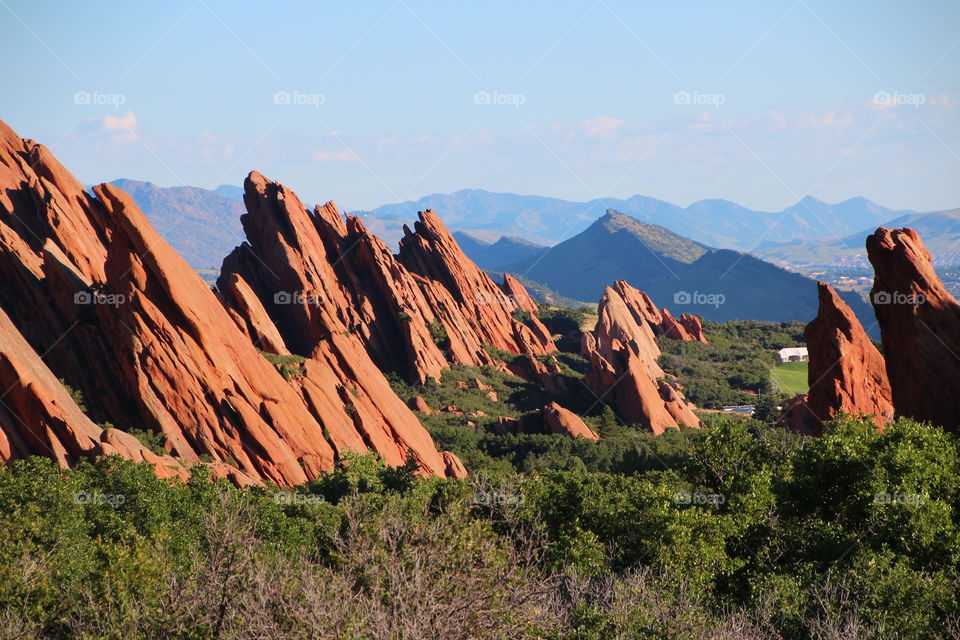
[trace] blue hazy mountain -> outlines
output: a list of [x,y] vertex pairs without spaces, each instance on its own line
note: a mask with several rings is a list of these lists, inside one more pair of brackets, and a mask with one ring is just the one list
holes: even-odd
[[690,239],[713,247],[752,251],[789,242],[841,237],[913,212],[891,210],[859,196],[833,205],[808,196],[784,210],[772,212],[751,210],[736,203],[719,199],[701,200],[684,208],[649,196],[636,195],[626,199],[605,198],[584,202],[574,202],[542,196],[490,192],[473,188],[449,194],[432,194],[415,201],[384,205],[370,211],[353,212],[362,217],[369,228],[379,234],[390,244],[395,244],[402,235],[402,224],[416,217],[417,211],[431,208],[437,211],[451,230],[467,231],[491,243],[502,236],[519,237],[538,244],[553,245],[575,236],[603,216],[608,209],[613,209],[646,223],[659,225]]
[[[756,255],[772,262],[796,268],[831,266],[841,263],[864,266],[868,264],[865,247],[865,238],[879,225],[874,225],[840,238],[832,238],[810,241],[796,241],[769,247],[756,251]],[[919,232],[937,265],[955,265],[960,263],[960,208],[946,211],[907,214],[884,222],[882,226],[894,228],[909,227]]]
[[184,258],[194,268],[200,270],[220,268],[223,258],[245,239],[239,217],[246,212],[243,204],[218,192],[196,187],[161,187],[153,183],[118,178],[110,183],[129,193],[154,227]]
[[[693,313],[712,320],[750,319],[772,321],[809,321],[816,316],[818,303],[816,281],[742,252],[714,248],[684,237],[661,226],[646,223],[611,209],[581,233],[552,247],[537,256],[505,266],[501,269],[541,284],[560,295],[578,300],[597,301],[605,288],[619,278],[648,293],[658,305],[668,307],[675,313]],[[876,333],[872,309],[856,292],[840,292],[869,332]]]

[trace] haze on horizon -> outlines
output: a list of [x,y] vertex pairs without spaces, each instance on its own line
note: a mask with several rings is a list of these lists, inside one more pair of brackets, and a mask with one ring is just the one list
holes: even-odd
[[251,168],[289,185],[310,203],[332,199],[351,210],[466,188],[543,195],[577,201],[644,194],[682,205],[706,198],[725,198],[759,210],[777,211],[809,195],[834,203],[861,195],[888,207],[928,211],[960,206],[960,4],[943,1],[911,3],[745,2],[736,11],[708,2],[679,6],[598,0],[588,2],[458,5],[399,0],[348,5],[293,3],[272,6],[200,0],[148,5],[108,2],[57,5],[7,0],[1,6],[0,39],[8,64],[3,114],[11,127],[43,142],[86,183],[133,177],[166,186],[239,184]]

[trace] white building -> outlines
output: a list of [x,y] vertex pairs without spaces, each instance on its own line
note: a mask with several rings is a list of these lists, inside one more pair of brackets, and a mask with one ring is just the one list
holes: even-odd
[[782,362],[805,362],[809,360],[807,347],[789,347],[778,350],[778,354]]

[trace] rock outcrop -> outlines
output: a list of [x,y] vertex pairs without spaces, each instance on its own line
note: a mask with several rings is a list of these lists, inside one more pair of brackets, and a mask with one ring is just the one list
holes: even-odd
[[[214,458],[214,471],[242,481],[268,480],[286,486],[301,483],[332,467],[335,458],[345,451],[377,451],[390,465],[402,464],[411,453],[425,472],[443,476],[449,465],[411,411],[396,396],[360,341],[335,314],[344,309],[296,301],[316,315],[317,323],[300,325],[315,343],[305,357],[290,356],[297,333],[281,334],[251,282],[229,275],[220,288],[227,309],[195,272],[162,240],[130,198],[115,186],[99,185],[91,196],[41,145],[20,139],[3,124],[0,136],[0,306],[36,353],[41,353],[53,374],[81,391],[95,420],[164,433],[168,452],[183,465],[198,464],[201,455]],[[72,431],[102,441],[128,457],[144,456],[126,437],[107,428],[105,441],[75,414],[65,415]],[[276,245],[270,250],[280,274],[300,268],[295,259],[314,260],[324,256],[286,253]],[[19,442],[16,454],[51,455],[45,447],[23,448],[36,440],[7,434],[7,442]],[[30,424],[30,416],[17,413],[18,423]],[[273,363],[257,349],[276,355]],[[317,336],[328,326],[336,332]],[[314,295],[309,285],[299,290]]]
[[[253,171],[246,180],[244,197],[248,213],[241,218],[248,240],[225,259],[218,288],[229,292],[232,279],[241,277],[260,300],[291,352],[307,356],[333,332],[347,331],[359,339],[380,369],[396,371],[414,383],[440,377],[443,370],[452,364],[479,365],[494,363],[484,345],[515,353],[546,354],[556,349],[547,331],[532,312],[524,323],[513,318],[520,298],[505,294],[466,257],[434,215],[428,241],[410,232],[407,247],[418,243],[417,261],[395,257],[379,238],[368,232],[359,217],[343,216],[332,201],[309,212],[293,192]],[[225,296],[228,306],[249,326],[243,307]],[[326,323],[324,316],[332,317],[333,324]]]
[[569,393],[561,367],[555,358],[538,358],[531,355],[527,355],[512,360],[506,367],[509,372],[519,377],[538,384],[548,391],[555,393]]
[[681,314],[680,320],[675,319],[667,308],[659,309],[646,293],[631,286],[624,280],[618,280],[611,286],[625,302],[636,319],[638,323],[642,320],[647,324],[656,336],[663,336],[682,341],[690,341],[709,342],[702,331],[702,323],[698,317],[687,314]]
[[[547,328],[536,318],[534,305],[519,283],[514,281],[510,285],[513,295],[507,295],[483,271],[467,258],[447,229],[431,209],[418,214],[419,219],[414,225],[414,231],[404,226],[405,235],[400,242],[398,259],[410,271],[433,283],[438,284],[452,295],[468,325],[482,344],[515,354],[545,355],[556,351]],[[513,317],[515,311],[524,311],[526,318],[523,322]]]
[[806,326],[805,335],[809,356],[808,374],[809,388],[806,401],[814,422],[809,428],[815,433],[822,433],[822,422],[832,419],[842,412],[854,416],[871,416],[878,428],[892,421],[894,413],[891,390],[883,357],[871,341],[851,309],[827,283],[819,282],[818,286],[819,310],[817,318]]
[[508,416],[498,416],[493,426],[495,432],[499,434],[516,433],[523,433],[522,421],[516,418]]
[[460,459],[453,453],[449,451],[443,451],[442,456],[445,467],[445,476],[452,478],[465,478],[469,475],[467,470]]
[[168,455],[157,455],[144,446],[133,436],[113,428],[104,429],[96,425],[86,416],[66,389],[25,340],[4,312],[0,310],[0,451],[0,460],[9,461],[37,454],[49,456],[66,468],[81,458],[117,454],[129,459],[152,464],[159,477],[188,477],[185,467]]
[[231,274],[221,280],[222,289],[217,292],[221,301],[236,324],[250,340],[257,349],[273,354],[286,356],[290,354],[283,339],[260,300],[239,274]]
[[790,399],[782,409],[782,413],[777,422],[777,426],[791,432],[806,435],[818,435],[823,433],[823,423],[811,410],[808,404],[808,394],[801,394]]
[[596,441],[599,437],[578,415],[554,402],[542,408],[545,429],[550,433],[564,435],[574,438],[580,437]]
[[422,396],[416,396],[408,400],[408,406],[413,410],[426,415],[432,415],[436,412],[430,407]]
[[598,308],[599,318],[594,331],[583,334],[581,346],[582,354],[591,362],[591,369],[584,380],[601,401],[612,404],[626,423],[638,424],[658,434],[669,428],[678,428],[682,425],[699,428],[702,424],[693,411],[694,407],[685,400],[657,363],[660,353],[653,330],[637,303],[639,292],[623,282],[619,287],[606,287]]
[[504,294],[511,298],[514,303],[520,309],[529,312],[537,312],[537,306],[525,288],[520,283],[517,279],[508,273],[503,273],[503,282],[500,287]]
[[946,290],[933,268],[931,257],[916,231],[910,228],[896,229],[880,228],[866,240],[867,255],[875,270],[875,277],[871,300],[881,331],[887,370],[896,414],[928,422],[955,431],[960,427],[960,304]]

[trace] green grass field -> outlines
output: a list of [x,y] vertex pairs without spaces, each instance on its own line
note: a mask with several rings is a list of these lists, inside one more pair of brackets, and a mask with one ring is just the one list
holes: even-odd
[[779,364],[771,370],[771,377],[777,381],[783,391],[792,394],[800,394],[808,392],[808,382],[807,378],[808,362],[790,362]]

